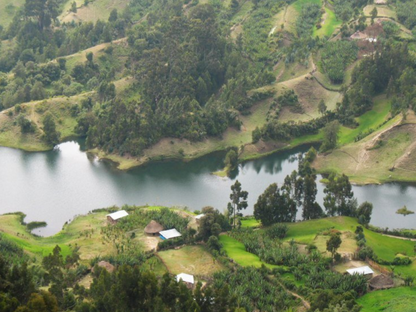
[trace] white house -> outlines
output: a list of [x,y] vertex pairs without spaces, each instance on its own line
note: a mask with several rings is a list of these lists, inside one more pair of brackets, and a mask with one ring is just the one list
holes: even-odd
[[159,232],[160,236],[163,240],[168,239],[176,238],[181,236],[181,232],[180,234],[176,229],[171,229],[169,230],[161,231]]

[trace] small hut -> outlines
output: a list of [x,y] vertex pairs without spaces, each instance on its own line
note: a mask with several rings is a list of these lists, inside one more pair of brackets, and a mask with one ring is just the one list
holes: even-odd
[[110,224],[116,224],[118,220],[129,215],[128,214],[125,210],[121,210],[107,215],[106,214],[107,220]]
[[144,231],[146,234],[156,236],[154,235],[159,235],[159,232],[163,231],[163,226],[157,222],[153,220],[145,227]]
[[394,287],[394,282],[392,278],[386,275],[382,274],[381,274],[372,278],[369,282],[370,288],[374,290],[388,289]]
[[[105,261],[102,261],[98,262],[97,266],[100,267],[104,268],[105,269],[110,273],[112,273],[113,272],[115,268],[111,263]],[[94,268],[92,268],[92,272],[94,272]]]
[[189,274],[183,273],[181,273],[176,276],[176,279],[178,283],[182,281],[183,282],[185,283],[188,288],[192,289],[194,286],[194,276]]

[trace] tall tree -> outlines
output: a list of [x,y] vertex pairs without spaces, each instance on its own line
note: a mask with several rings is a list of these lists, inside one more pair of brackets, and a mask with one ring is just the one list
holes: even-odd
[[356,212],[356,201],[353,196],[354,196],[351,185],[347,176],[343,174],[340,176],[336,176],[335,174],[331,174],[328,179],[329,180],[324,191],[326,195],[324,199],[324,205],[328,215],[332,216],[336,215],[349,216],[354,216]]
[[324,139],[320,149],[322,150],[320,151],[327,151],[336,147],[338,139],[338,134],[340,127],[340,123],[336,120],[329,123],[324,127],[323,131],[324,135]]
[[322,217],[323,213],[322,209],[316,200],[317,189],[315,179],[316,181],[316,175],[308,175],[303,178],[303,209],[302,216],[304,220],[315,219]]
[[342,242],[342,241],[339,234],[337,232],[336,234],[332,234],[330,238],[327,242],[326,244],[327,248],[327,251],[331,252],[332,257],[333,259],[337,250],[340,246]]
[[38,22],[38,26],[40,30],[51,25],[51,22],[56,19],[59,14],[59,7],[56,0],[26,0],[25,5],[25,13],[27,17],[34,17]]
[[228,206],[231,211],[230,212],[233,216],[233,227],[235,227],[236,223],[236,213],[242,211],[240,210],[246,209],[248,205],[247,201],[248,193],[247,191],[243,191],[241,187],[241,183],[237,180],[236,181],[231,187],[232,194],[231,192],[230,196],[231,204],[230,202]]
[[275,223],[282,222],[294,222],[296,218],[296,203],[290,198],[290,194],[282,187],[282,194],[275,182],[267,187],[263,194],[260,195],[254,207],[254,215],[257,220],[260,220],[263,225],[267,226]]
[[52,115],[49,113],[47,113],[44,118],[43,121],[43,125],[44,137],[47,143],[54,145],[58,143],[59,141],[59,133],[56,129],[56,125]]

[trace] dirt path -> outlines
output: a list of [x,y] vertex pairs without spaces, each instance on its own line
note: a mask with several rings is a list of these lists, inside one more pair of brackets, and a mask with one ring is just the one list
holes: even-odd
[[385,234],[382,234],[382,236],[386,236],[389,237],[403,240],[416,241],[416,239],[414,238],[409,238],[397,236]]
[[310,303],[308,301],[298,294],[289,290],[279,281],[277,281],[282,288],[289,294],[301,300],[302,303],[304,307],[308,310],[310,309]]
[[399,124],[401,123],[402,119],[400,119],[391,126],[384,130],[379,133],[366,144],[360,151],[358,155],[357,159],[356,159],[351,155],[349,156],[353,157],[357,164],[355,168],[355,173],[356,173],[363,169],[370,157],[369,148],[373,147],[381,136],[391,130]]

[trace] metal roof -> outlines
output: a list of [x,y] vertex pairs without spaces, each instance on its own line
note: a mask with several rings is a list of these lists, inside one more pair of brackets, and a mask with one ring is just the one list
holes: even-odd
[[371,268],[367,266],[363,266],[363,267],[356,268],[347,270],[347,271],[350,275],[359,274],[365,275],[369,274],[373,274],[374,273],[372,269]]
[[176,276],[177,283],[178,282],[182,281],[181,280],[187,283],[195,284],[194,283],[194,277],[195,276],[184,273],[181,273]]
[[182,235],[175,229],[171,229],[169,230],[161,231],[159,232],[161,236],[166,239],[170,239],[172,238],[179,237]]
[[125,210],[121,210],[116,212],[106,215],[108,216],[106,217],[111,217],[113,220],[117,220],[126,216],[128,216],[128,214]]
[[195,219],[200,219],[206,215],[204,214],[200,214],[196,216],[195,215]]

